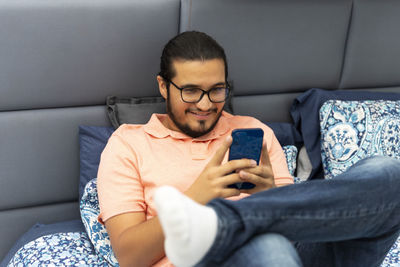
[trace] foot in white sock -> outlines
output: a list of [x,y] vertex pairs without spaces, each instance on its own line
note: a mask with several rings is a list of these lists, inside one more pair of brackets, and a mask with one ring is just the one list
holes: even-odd
[[180,267],[192,266],[199,262],[211,247],[216,237],[217,231],[217,216],[215,212],[212,208],[205,206],[199,204],[184,195],[175,188],[168,186],[164,186],[157,189],[154,196],[156,207],[165,237],[165,251],[168,258],[175,266]]

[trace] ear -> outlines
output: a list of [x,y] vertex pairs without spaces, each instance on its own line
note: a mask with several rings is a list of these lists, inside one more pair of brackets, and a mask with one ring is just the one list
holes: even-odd
[[159,89],[161,96],[165,99],[167,99],[168,94],[167,89],[167,85],[164,79],[159,75],[157,76],[157,80],[159,88]]

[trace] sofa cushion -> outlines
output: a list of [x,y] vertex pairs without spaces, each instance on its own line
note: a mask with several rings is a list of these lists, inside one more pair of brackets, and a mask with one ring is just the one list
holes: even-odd
[[84,225],[89,238],[97,254],[106,260],[110,265],[114,266],[118,266],[118,262],[112,249],[110,239],[105,227],[105,226],[98,221],[98,216],[100,212],[97,191],[97,177],[88,182],[85,188],[80,204],[81,218]]
[[139,98],[133,97],[123,97],[109,96],[106,101],[107,105],[107,110],[108,116],[114,128],[116,129],[122,124],[145,124],[149,119],[153,113],[166,113],[166,104],[164,98],[160,97],[143,97]]
[[[27,264],[25,263],[22,255],[29,255],[30,253],[26,254],[28,248],[33,246],[27,245],[32,243],[31,242],[41,237],[55,234],[76,233],[81,233],[85,231],[84,227],[81,220],[72,220],[51,224],[47,224],[37,223],[34,225],[17,240],[6,256],[0,264],[0,266],[7,266],[10,262],[11,266],[18,266],[18,263],[24,263],[24,267]],[[24,251],[18,251],[25,246]]]
[[323,104],[320,110],[321,142],[322,161],[324,168],[325,178],[331,178],[344,172],[350,167],[362,159],[375,155],[381,155],[400,159],[400,101],[386,101],[382,100],[374,101],[351,101],[329,100]]
[[398,29],[400,22],[399,9],[400,11],[400,1],[395,0],[377,1],[353,0],[353,7],[346,48],[346,55],[344,59],[343,71],[339,88],[356,88],[371,87],[398,86],[400,83],[400,54],[399,50],[400,44],[400,37]]
[[180,31],[195,30],[207,32],[223,46],[229,60],[229,76],[235,81],[235,94],[240,95],[260,95],[268,93],[287,93],[300,92],[312,84],[319,87],[338,88],[349,22],[351,16],[352,6],[352,0],[320,1],[310,1],[304,2],[295,0],[273,1],[248,0],[244,1],[220,0],[181,0],[181,12]]
[[[313,88],[298,96],[293,103],[291,109],[291,113],[295,127],[302,133],[304,145],[305,146],[312,165],[312,170],[308,179],[312,179],[323,178],[323,172],[321,156],[321,139],[319,117],[319,108],[328,100],[378,100],[382,99],[389,100],[400,100],[400,94],[395,93],[355,90],[325,90]],[[400,88],[396,88],[398,92],[400,92]],[[379,90],[385,90],[383,88]]]
[[292,123],[276,122],[266,122],[265,124],[271,128],[274,132],[274,133],[278,140],[281,146],[285,146],[292,145],[296,146],[299,150],[303,143],[303,139],[300,133],[294,126]]
[[61,232],[42,236],[24,245],[14,256],[9,263],[8,267],[27,266],[102,266],[107,267],[108,265],[105,260],[98,256],[94,250],[86,233],[87,232]]
[[72,1],[68,0],[46,1],[25,0],[21,1],[3,1],[0,7],[0,35],[8,37],[2,39],[0,50],[2,57],[0,68],[0,78],[2,82],[0,102],[0,110],[9,110],[96,105],[103,105],[106,96],[112,94],[123,95],[132,94],[138,97],[159,95],[154,74],[159,70],[160,54],[165,43],[179,31],[180,0],[156,0],[146,1],[136,0],[100,1],[86,0]]
[[83,192],[84,188],[89,181],[95,177],[97,177],[97,172],[100,161],[100,157],[103,150],[107,143],[108,139],[114,131],[114,127],[90,126],[79,126],[80,162],[80,168],[79,191],[79,199],[81,199]]

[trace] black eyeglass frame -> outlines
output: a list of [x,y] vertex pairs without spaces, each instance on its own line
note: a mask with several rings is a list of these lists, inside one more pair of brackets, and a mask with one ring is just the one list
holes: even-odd
[[178,86],[173,82],[172,81],[165,78],[163,78],[166,82],[170,83],[179,90],[180,90],[181,94],[181,98],[183,102],[188,103],[197,103],[201,101],[205,94],[206,94],[211,103],[220,103],[224,102],[229,98],[231,90],[228,82],[226,82],[226,87],[224,87],[226,90],[225,96],[224,100],[220,101],[213,101],[210,97],[210,91],[211,93],[213,89],[217,89],[215,88],[211,88],[210,90],[206,91],[200,88],[195,88],[202,91],[202,93],[197,101],[185,101],[183,97],[183,90],[188,88],[183,88]]

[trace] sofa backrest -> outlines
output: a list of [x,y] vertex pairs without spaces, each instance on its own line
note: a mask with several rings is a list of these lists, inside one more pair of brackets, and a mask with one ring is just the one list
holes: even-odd
[[382,1],[372,0],[355,0],[353,4],[351,24],[349,28],[344,60],[339,88],[343,89],[358,88],[396,87],[400,85],[400,36],[399,32],[400,18],[400,2],[395,0],[386,0]]
[[300,93],[310,88],[339,89],[347,89],[393,87],[400,85],[400,35],[396,33],[400,24],[399,10],[399,1],[353,0],[308,0],[304,1],[292,0],[250,0],[246,1],[236,0],[182,0],[180,31],[193,30],[205,31],[218,40],[225,48],[229,63],[230,78],[234,81],[235,96],[233,100],[233,106],[236,113],[252,115],[264,121],[291,121],[289,110],[294,98]]
[[78,197],[79,165],[78,125],[110,125],[106,115],[105,100],[107,95],[132,96],[158,96],[155,77],[158,71],[160,51],[166,42],[179,31],[179,0],[173,0],[71,0],[30,0],[14,1],[10,0],[0,2],[0,124],[0,223],[0,260],[20,235],[37,222],[47,223],[70,219],[79,218]]
[[36,222],[49,223],[63,220],[79,218],[78,200],[79,156],[78,125],[110,125],[106,115],[105,100],[108,95],[143,97],[159,95],[155,78],[159,68],[159,59],[163,45],[177,33],[188,30],[198,30],[208,32],[225,48],[228,58],[230,77],[234,82],[235,94],[233,105],[235,113],[255,116],[263,121],[277,121],[290,122],[289,108],[295,96],[314,86],[326,89],[366,89],[400,91],[400,37],[397,33],[400,22],[400,3],[396,0],[164,0],[19,0],[5,0],[0,3],[0,145],[0,235],[0,260],[20,235]]
[[[284,103],[285,107],[289,107],[296,93],[307,89],[311,86],[325,88],[337,88],[339,83],[346,37],[351,11],[351,0],[327,1],[305,1],[289,0],[271,1],[209,0],[185,0],[182,9],[181,31],[188,30],[198,30],[208,32],[218,40],[225,48],[229,62],[230,72],[230,78],[234,81],[235,91],[235,110],[240,113],[253,112],[258,117],[265,121],[290,121],[289,108],[281,112],[274,112]],[[273,97],[269,94],[278,94]],[[261,111],[260,106],[265,107]],[[247,96],[240,98],[236,96]]]

